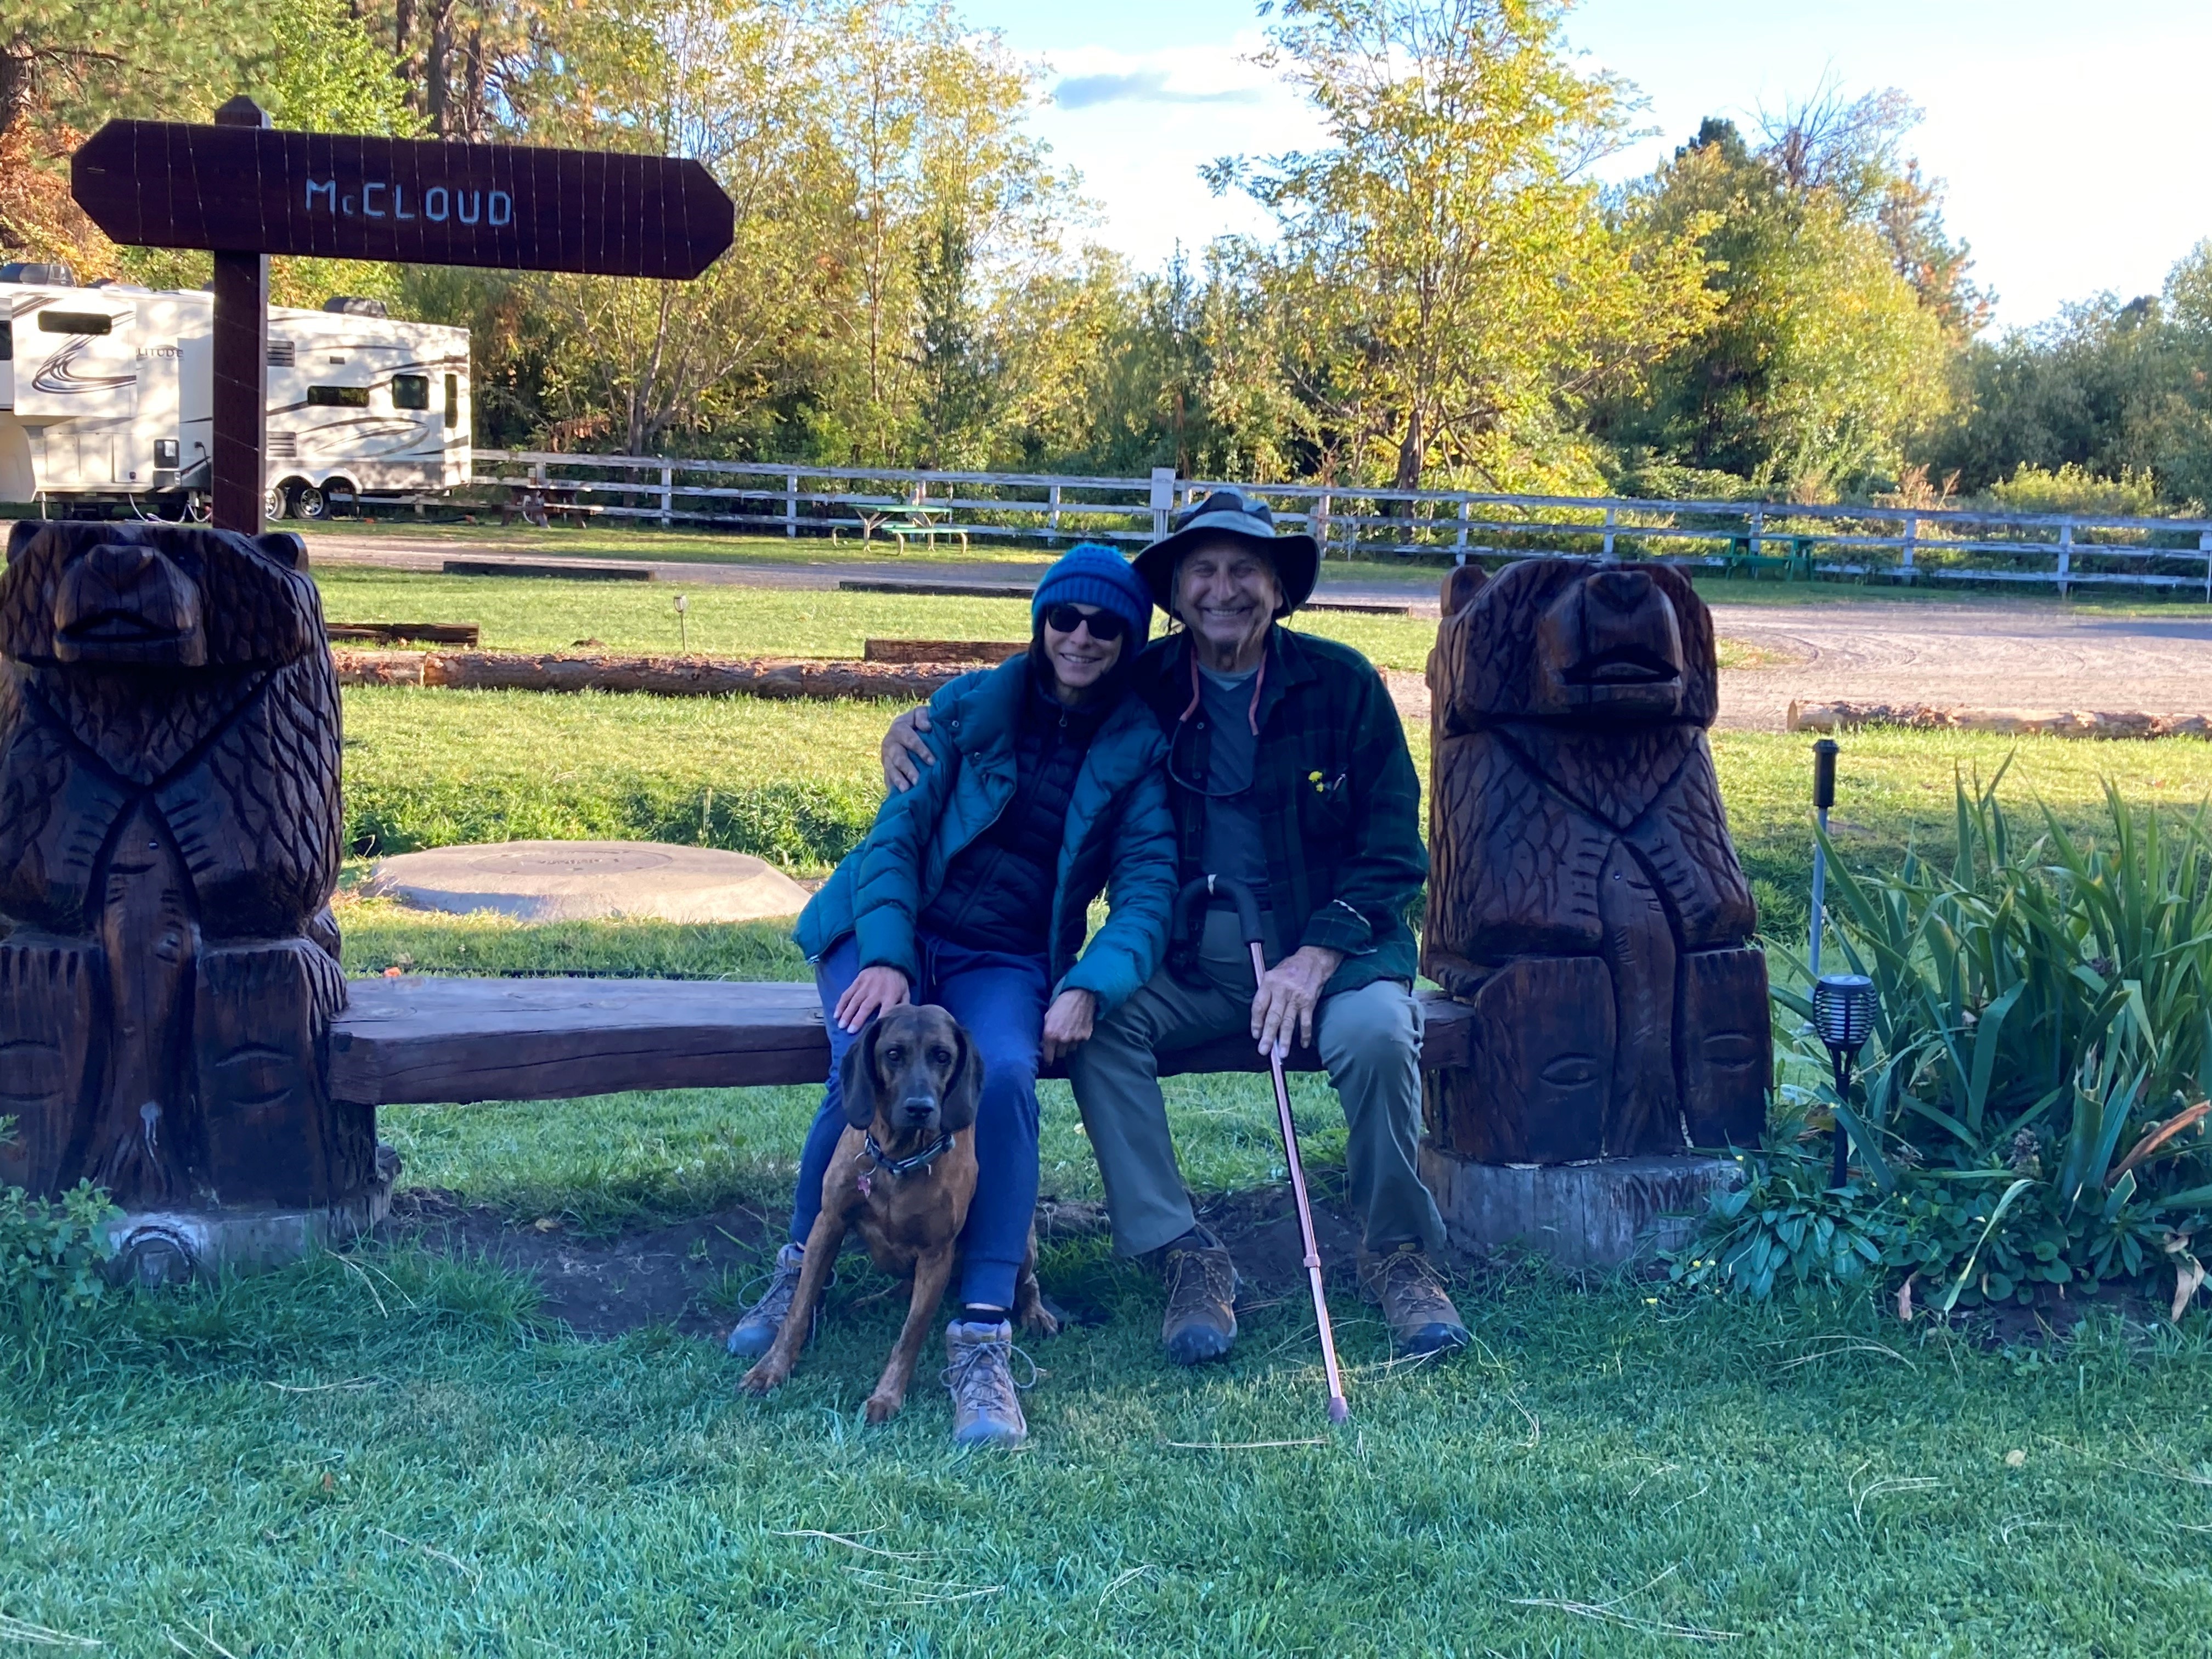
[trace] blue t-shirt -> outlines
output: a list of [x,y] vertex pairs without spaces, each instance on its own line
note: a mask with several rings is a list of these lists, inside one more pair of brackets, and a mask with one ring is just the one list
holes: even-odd
[[1208,730],[1209,743],[1202,846],[1206,873],[1231,877],[1248,884],[1263,908],[1268,902],[1267,872],[1254,787],[1257,740],[1250,722],[1257,667],[1236,676],[1223,675],[1200,665],[1201,702],[1200,714]]

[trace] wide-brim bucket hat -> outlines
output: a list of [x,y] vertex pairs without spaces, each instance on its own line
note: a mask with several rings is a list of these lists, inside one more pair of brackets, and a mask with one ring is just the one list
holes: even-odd
[[1176,516],[1171,533],[1138,553],[1133,563],[1162,611],[1173,617],[1172,586],[1176,562],[1197,543],[1227,537],[1264,546],[1274,566],[1284,598],[1276,615],[1286,615],[1309,599],[1317,581],[1321,549],[1314,537],[1305,532],[1277,533],[1273,513],[1265,501],[1231,486],[1213,490]]

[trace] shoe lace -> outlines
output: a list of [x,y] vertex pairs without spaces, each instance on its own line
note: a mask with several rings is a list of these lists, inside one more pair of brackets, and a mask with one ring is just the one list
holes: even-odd
[[751,1305],[747,1316],[779,1323],[788,1312],[803,1270],[803,1264],[788,1264],[779,1260],[773,1267],[767,1287]]
[[[1031,1357],[1009,1342],[987,1341],[965,1346],[940,1374],[940,1380],[951,1390],[961,1410],[973,1413],[1003,1414],[1018,1407],[1018,1394],[1033,1388],[1041,1374]],[[1030,1369],[1027,1382],[1015,1380],[1011,1362],[1017,1357]]]
[[1402,1249],[1392,1251],[1382,1266],[1380,1290],[1384,1299],[1418,1304],[1449,1298],[1446,1279],[1424,1251]]
[[1231,1297],[1232,1273],[1224,1251],[1214,1249],[1177,1249],[1168,1252],[1169,1307],[1177,1313],[1209,1303],[1227,1303]]

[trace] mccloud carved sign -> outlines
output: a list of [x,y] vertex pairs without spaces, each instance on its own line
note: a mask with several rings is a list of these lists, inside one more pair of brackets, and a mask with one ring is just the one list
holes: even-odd
[[72,194],[108,236],[123,244],[678,279],[696,277],[729,246],[734,228],[732,204],[697,161],[505,145],[473,145],[227,126],[116,120],[104,126],[73,157]]

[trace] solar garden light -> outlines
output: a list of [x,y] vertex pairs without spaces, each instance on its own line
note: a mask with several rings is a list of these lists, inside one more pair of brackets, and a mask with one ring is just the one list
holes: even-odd
[[[1862,975],[1833,975],[1818,978],[1813,991],[1813,1024],[1831,1055],[1838,1106],[1848,1108],[1852,1067],[1870,1034],[1878,1000],[1871,979]],[[1834,1130],[1833,1187],[1841,1188],[1847,1181],[1848,1133],[1839,1115]]]
[[681,653],[688,654],[688,628],[687,624],[688,600],[686,596],[679,593],[674,599],[674,607],[679,623],[679,649]]
[[[1821,836],[1825,837],[1828,827],[1829,813],[1834,803],[1838,745],[1831,738],[1822,738],[1814,746],[1815,811]],[[1824,840],[1817,839],[1814,851],[1808,962],[1809,970],[1816,980],[1820,977],[1825,904],[1826,849]]]

